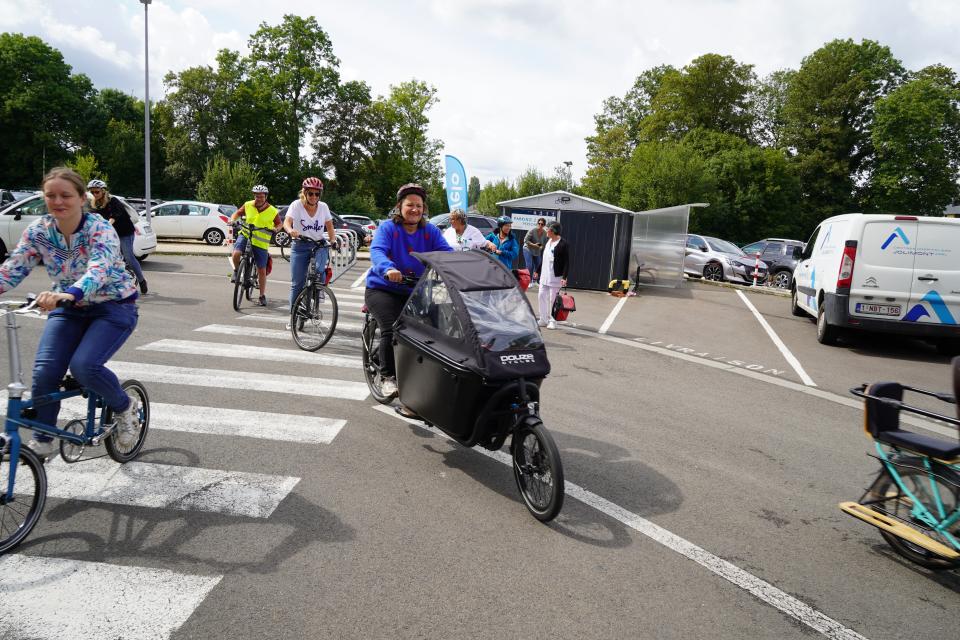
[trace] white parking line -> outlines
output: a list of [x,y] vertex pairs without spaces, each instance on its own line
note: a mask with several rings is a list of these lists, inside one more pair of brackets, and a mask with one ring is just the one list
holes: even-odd
[[790,365],[806,385],[816,387],[815,383],[805,371],[800,363],[794,355],[790,351],[754,306],[740,290],[736,290],[737,294],[748,308],[753,314]]
[[606,334],[609,328],[612,324],[626,302],[627,298],[625,297],[620,299],[599,329],[599,334]]
[[[831,639],[856,640],[866,640],[866,638],[771,584],[692,543],[664,528],[605,499],[567,480],[565,484],[565,494],[601,512],[673,551],[699,564],[713,573],[746,591],[755,597]],[[439,436],[449,439],[446,435],[436,428],[426,426],[421,422],[404,418],[396,413],[391,407],[376,405],[374,409],[430,431]],[[503,451],[489,451],[477,446],[474,451],[512,467],[512,458]]]
[[365,270],[361,276],[351,284],[351,289],[356,289],[360,288],[360,284],[365,280],[369,272],[369,268]]

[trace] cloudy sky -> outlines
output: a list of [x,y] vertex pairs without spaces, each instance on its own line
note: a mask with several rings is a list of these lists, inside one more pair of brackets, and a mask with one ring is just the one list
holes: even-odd
[[[150,7],[150,90],[153,100],[163,95],[162,78],[167,71],[213,63],[216,52],[223,47],[245,51],[248,37],[263,22],[278,24],[285,13],[313,15],[332,40],[343,80],[365,80],[377,95],[387,94],[390,86],[415,77],[437,87],[439,102],[431,112],[431,135],[445,142],[446,152],[460,157],[469,175],[478,175],[483,182],[503,177],[512,179],[530,165],[548,173],[564,161],[572,161],[574,176],[581,177],[586,167],[584,137],[593,132],[593,117],[606,97],[624,94],[641,71],[664,62],[681,67],[705,52],[721,53],[753,65],[760,76],[781,68],[797,68],[804,57],[832,38],[874,39],[888,46],[910,70],[940,61],[960,72],[960,13],[956,0],[672,0],[663,3],[638,0],[417,0],[400,1],[246,0],[154,0]],[[36,35],[60,50],[74,70],[89,75],[98,88],[113,87],[143,97],[143,7],[138,0],[0,0],[0,30]]]

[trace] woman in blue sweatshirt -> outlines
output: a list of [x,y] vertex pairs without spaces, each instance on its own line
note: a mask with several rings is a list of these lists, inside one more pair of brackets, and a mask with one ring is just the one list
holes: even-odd
[[425,190],[420,185],[411,183],[402,186],[397,193],[397,202],[390,220],[384,222],[376,229],[370,248],[371,266],[366,279],[365,303],[378,324],[381,333],[380,348],[381,371],[384,378],[381,389],[386,396],[397,393],[392,342],[393,324],[399,316],[412,290],[409,286],[402,284],[403,276],[419,277],[424,272],[424,266],[410,254],[414,252],[452,251],[437,227],[427,222],[424,217],[427,211]]

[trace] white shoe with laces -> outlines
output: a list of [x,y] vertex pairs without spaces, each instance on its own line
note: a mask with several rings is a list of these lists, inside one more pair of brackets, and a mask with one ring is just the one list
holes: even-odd
[[43,441],[39,441],[32,439],[25,445],[30,449],[40,458],[44,460],[55,454],[59,450],[59,446],[56,440]]
[[115,413],[116,433],[117,443],[126,448],[133,446],[136,442],[140,432],[140,400],[139,396],[127,394],[130,399],[130,404],[127,410]]
[[390,377],[385,377],[387,378],[383,378],[381,385],[381,393],[385,396],[391,396],[397,394],[398,391],[397,384],[394,378]]
[[546,328],[550,330],[554,330],[558,328],[555,321],[551,319],[548,323]]

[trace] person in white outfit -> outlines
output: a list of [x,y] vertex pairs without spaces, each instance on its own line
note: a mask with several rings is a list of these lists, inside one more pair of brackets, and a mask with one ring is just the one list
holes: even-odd
[[472,249],[483,249],[494,250],[495,248],[492,242],[487,241],[480,230],[467,223],[467,217],[461,209],[455,209],[450,215],[450,226],[443,232],[443,236],[449,246],[458,251]]
[[548,240],[543,248],[541,268],[539,274],[534,274],[535,279],[539,276],[538,304],[539,308],[539,325],[548,329],[556,329],[556,323],[552,316],[552,309],[555,299],[561,288],[567,286],[567,280],[569,264],[569,248],[567,243],[561,236],[561,226],[559,222],[552,222],[548,225],[547,232]]

